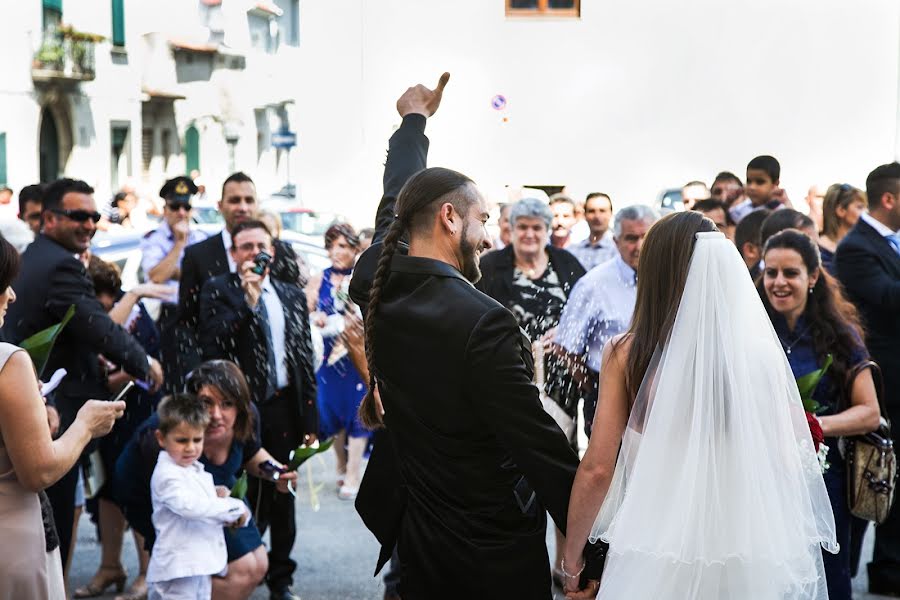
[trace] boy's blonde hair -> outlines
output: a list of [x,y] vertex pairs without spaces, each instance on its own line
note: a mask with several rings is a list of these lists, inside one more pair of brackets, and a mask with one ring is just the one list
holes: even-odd
[[157,410],[159,421],[158,431],[164,436],[183,422],[194,428],[205,429],[210,419],[208,411],[204,403],[193,394],[185,393],[177,393],[163,398],[159,404]]

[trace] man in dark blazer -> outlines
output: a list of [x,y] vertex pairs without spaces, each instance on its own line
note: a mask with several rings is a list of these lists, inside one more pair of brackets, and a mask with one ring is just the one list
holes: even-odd
[[[837,274],[849,297],[859,309],[862,315],[867,336],[867,347],[873,358],[881,367],[884,376],[885,402],[888,415],[882,415],[891,420],[895,448],[900,448],[900,233],[900,164],[895,162],[880,166],[870,173],[866,181],[869,208],[838,246],[835,261]],[[869,591],[874,594],[900,596],[900,502],[895,502],[888,519],[875,529],[875,546],[873,560],[869,565]]]
[[[201,351],[198,342],[199,297],[203,284],[212,277],[236,271],[230,254],[231,242],[231,231],[240,223],[254,218],[259,208],[256,189],[252,179],[242,172],[236,172],[228,177],[223,184],[221,198],[217,205],[226,223],[221,233],[189,246],[185,250],[181,268],[178,309],[178,320],[183,330],[185,340],[180,349],[181,371],[185,375],[200,362]],[[296,254],[290,244],[275,239],[274,246],[277,250],[271,269],[272,278],[291,283],[297,283],[300,275]]]
[[[233,242],[230,253],[239,271],[212,277],[203,286],[200,298],[199,333],[203,359],[225,358],[235,361],[245,374],[260,415],[263,446],[280,462],[288,463],[291,451],[303,442],[312,442],[318,429],[318,418],[310,327],[305,294],[298,284],[271,279],[267,269],[259,273],[253,260],[261,252],[277,255],[271,235],[262,222],[250,220],[237,224],[232,232]],[[286,600],[294,597],[290,589],[296,564],[290,557],[296,531],[293,496],[277,493],[271,481],[254,480],[250,487],[251,506],[257,507],[258,526],[262,534],[271,524],[271,546],[267,579],[273,600]]]
[[[564,435],[541,407],[536,387],[531,383],[530,345],[508,310],[475,289],[466,277],[477,279],[477,254],[491,245],[483,224],[488,217],[484,201],[473,185],[463,184],[452,192],[456,204],[437,198],[416,215],[400,215],[412,248],[406,257],[401,249],[393,257],[390,278],[378,307],[369,306],[366,318],[374,321],[374,364],[385,417],[356,502],[357,511],[382,545],[376,573],[398,545],[403,599],[473,597],[550,598],[549,564],[545,540],[547,509],[559,527],[565,529],[568,499],[578,462]],[[375,264],[384,245],[384,226],[393,223],[398,190],[423,162],[428,145],[423,134],[425,119],[436,111],[447,75],[434,91],[420,86],[408,89],[397,104],[404,123],[392,138],[385,173],[385,191],[378,213],[378,243],[361,258],[351,284],[351,297],[365,308]],[[412,177],[428,189],[436,170],[427,170]],[[598,578],[596,562],[586,572]]]
[[[60,433],[67,429],[86,400],[107,398],[109,394],[98,354],[122,366],[127,373],[156,387],[162,383],[162,369],[125,330],[110,319],[95,295],[93,285],[79,257],[88,250],[100,216],[96,209],[92,188],[85,181],[61,179],[47,186],[44,194],[41,232],[23,254],[19,274],[12,287],[17,292],[17,302],[10,304],[3,331],[4,338],[12,343],[19,343],[35,333],[60,322],[71,305],[76,306],[74,315],[57,340],[42,376],[46,378],[62,367],[68,372],[54,395],[60,417]],[[73,525],[75,489],[79,469],[75,468],[47,490],[60,538],[60,548],[64,566],[69,552]]]

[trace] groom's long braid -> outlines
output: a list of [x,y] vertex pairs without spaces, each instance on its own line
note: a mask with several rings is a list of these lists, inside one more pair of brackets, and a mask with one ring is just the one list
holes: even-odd
[[397,213],[382,242],[382,248],[370,290],[365,320],[365,349],[369,372],[368,388],[359,408],[359,417],[362,424],[369,429],[377,429],[384,425],[376,403],[375,392],[378,376],[375,357],[375,339],[376,333],[375,320],[391,271],[391,264],[403,234],[429,227],[434,215],[424,210],[438,201],[451,202],[457,210],[465,215],[469,200],[454,192],[473,184],[470,178],[453,170],[442,168],[430,168],[421,171],[411,177],[399,193],[396,206]]

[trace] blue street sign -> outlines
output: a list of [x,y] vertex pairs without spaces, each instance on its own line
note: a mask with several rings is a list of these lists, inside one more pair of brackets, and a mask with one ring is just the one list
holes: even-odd
[[271,145],[276,148],[291,148],[297,145],[297,136],[295,132],[287,131],[280,131],[271,134]]

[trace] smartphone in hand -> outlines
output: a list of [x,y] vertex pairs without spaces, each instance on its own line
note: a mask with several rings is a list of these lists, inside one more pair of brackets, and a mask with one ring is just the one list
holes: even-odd
[[135,384],[134,385],[134,381],[129,381],[114,397],[110,398],[110,402],[116,402],[122,400]]

